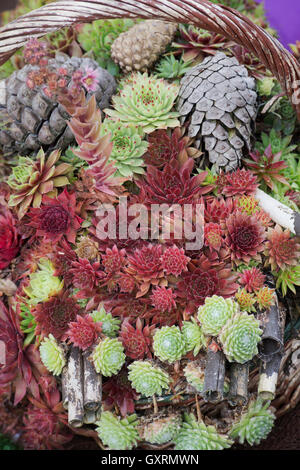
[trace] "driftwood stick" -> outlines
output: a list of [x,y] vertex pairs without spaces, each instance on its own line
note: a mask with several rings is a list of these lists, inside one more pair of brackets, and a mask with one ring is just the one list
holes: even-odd
[[274,293],[275,298],[275,302],[267,311],[262,314],[260,319],[263,327],[263,332],[261,341],[258,346],[260,358],[265,362],[271,361],[272,357],[282,351],[284,346],[283,341],[283,326],[281,321],[279,308],[278,301],[276,293]]
[[223,397],[224,390],[225,370],[225,357],[221,350],[214,351],[209,348],[207,353],[203,392],[203,398],[207,401],[214,402],[221,401]]
[[69,395],[69,383],[68,368],[69,367],[65,366],[62,371],[61,379],[62,393],[62,402],[63,406],[66,410],[68,409]]
[[243,405],[247,403],[248,399],[248,389],[249,367],[249,363],[242,364],[236,363],[232,363],[230,369],[230,381],[229,396],[229,400],[230,404],[234,406],[239,405]]
[[283,355],[282,353],[278,353],[273,355],[271,360],[267,362],[262,362],[260,368],[260,372],[258,388],[258,396],[265,400],[273,400],[275,397],[276,388],[280,366]]
[[289,229],[290,231],[298,236],[300,235],[300,214],[294,211],[287,206],[270,196],[263,191],[258,188],[255,193],[255,197],[259,202],[260,207],[267,213],[274,222],[284,227]]
[[93,365],[89,360],[90,351],[83,352],[83,372],[84,376],[83,381],[84,392],[83,390],[84,398],[84,407],[85,411],[95,411],[101,406],[102,396],[102,376],[97,373]]
[[85,411],[83,422],[85,424],[93,424],[95,423],[97,418],[96,417],[96,412],[94,411]]
[[68,378],[69,376],[68,385],[68,419],[70,426],[75,427],[81,427],[83,423],[84,414],[83,399],[83,368],[81,351],[76,347],[72,347],[70,353],[68,364]]

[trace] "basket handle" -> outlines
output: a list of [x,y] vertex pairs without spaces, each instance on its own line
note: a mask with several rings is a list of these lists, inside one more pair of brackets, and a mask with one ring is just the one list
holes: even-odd
[[279,81],[284,91],[289,97],[297,112],[298,119],[300,120],[300,65],[295,57],[285,49],[281,43],[260,27],[254,24],[250,19],[238,12],[226,6],[214,4],[207,0],[61,0],[44,6],[18,18],[0,29],[0,65],[7,61],[14,52],[21,47],[32,37],[40,37],[46,34],[77,23],[90,22],[97,19],[120,18],[124,17],[150,19],[158,19],[181,23],[189,23],[201,28],[218,33],[243,46],[258,57]]

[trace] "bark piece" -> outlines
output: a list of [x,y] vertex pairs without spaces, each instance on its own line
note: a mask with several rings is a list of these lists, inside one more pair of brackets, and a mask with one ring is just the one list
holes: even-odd
[[101,406],[102,396],[102,376],[96,372],[94,365],[88,359],[91,352],[87,351],[83,353],[83,372],[84,376],[83,381],[84,392],[83,390],[84,398],[84,407],[85,411],[95,411]]
[[225,368],[225,357],[222,351],[215,351],[208,349],[206,360],[205,376],[204,379],[203,396],[206,401],[215,402],[222,401],[224,392]]
[[69,395],[69,381],[68,370],[68,366],[65,366],[62,371],[61,379],[62,395],[62,400],[63,406],[66,410],[68,409]]
[[260,319],[262,324],[263,330],[261,341],[258,346],[260,358],[265,362],[271,361],[273,356],[279,354],[283,349],[283,329],[284,329],[280,315],[279,307],[278,302],[277,296],[274,292],[275,302],[267,311],[262,314]]
[[81,351],[76,347],[72,347],[70,353],[68,364],[68,421],[71,427],[81,427],[83,423],[84,416],[83,397],[83,368]]
[[281,361],[283,356],[282,353],[278,353],[273,355],[271,360],[267,362],[261,362],[259,381],[258,388],[258,396],[265,400],[273,400],[275,397],[276,388]]
[[230,379],[229,400],[230,404],[234,406],[239,405],[245,405],[248,400],[248,389],[249,367],[249,363],[242,364],[236,363],[232,363],[230,369]]

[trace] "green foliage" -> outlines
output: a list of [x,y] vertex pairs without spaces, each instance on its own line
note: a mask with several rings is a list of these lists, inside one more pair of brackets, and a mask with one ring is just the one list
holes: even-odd
[[194,415],[185,413],[184,416],[184,421],[178,434],[174,440],[175,444],[175,450],[221,450],[230,447],[233,442],[225,435],[219,434],[214,426],[207,426],[202,422],[197,422]]
[[281,137],[281,134],[272,129],[269,134],[263,132],[261,135],[261,142],[257,141],[255,147],[262,155],[270,144],[272,151],[274,154],[281,152],[281,158],[286,160],[293,156],[297,154],[293,153],[297,146],[295,145],[290,145],[291,140],[292,136]]
[[57,342],[53,335],[49,333],[49,336],[45,338],[41,343],[39,350],[41,359],[46,368],[55,375],[61,375],[62,370],[66,363],[65,356],[63,349]]
[[128,377],[132,384],[132,387],[139,393],[144,396],[149,397],[155,395],[161,395],[163,389],[168,389],[169,385],[170,379],[167,373],[160,368],[153,365],[148,361],[135,361],[127,367],[129,371]]
[[145,133],[150,133],[157,129],[164,129],[168,127],[177,127],[179,124],[179,113],[172,111],[173,106],[179,90],[178,86],[174,84],[169,84],[162,79],[159,79],[146,73],[142,74],[138,72],[131,75],[122,82],[121,86],[122,88],[119,94],[114,96],[112,100],[114,109],[105,109],[105,113],[121,124],[131,124],[142,127]]
[[53,265],[49,259],[42,258],[38,264],[38,269],[29,276],[30,281],[28,286],[24,287],[23,289],[29,299],[28,302],[31,305],[35,305],[41,302],[45,302],[51,297],[57,294],[62,290],[64,282],[58,277],[54,275],[55,269]]
[[300,286],[300,267],[299,265],[297,266],[291,266],[287,268],[284,270],[279,270],[278,272],[274,272],[272,273],[276,279],[276,289],[277,289],[281,288],[282,294],[284,297],[287,293],[288,288],[289,289],[296,295],[296,291],[295,286]]
[[70,184],[74,183],[77,179],[77,175],[80,170],[85,167],[86,168],[89,166],[87,162],[79,157],[73,153],[73,150],[77,150],[73,147],[68,147],[70,148],[66,149],[60,157],[59,161],[65,163],[70,164],[72,167],[71,174],[68,174],[68,178],[70,182]]
[[175,326],[165,326],[156,331],[154,335],[153,341],[153,345],[154,353],[160,360],[165,361],[172,363],[180,359],[186,352],[186,345],[184,336],[180,331],[179,327]]
[[[271,127],[275,132],[282,132],[284,136],[289,136],[294,132],[297,121],[296,113],[289,99],[285,96],[279,99],[270,109],[266,115],[264,120],[264,124]],[[262,84],[258,89],[262,88]],[[272,90],[272,95],[273,93],[274,87]]]
[[258,400],[249,404],[247,412],[243,414],[239,422],[234,425],[233,426],[230,432],[230,437],[239,441],[242,445],[246,441],[249,445],[259,444],[261,440],[266,439],[274,424],[275,416],[270,410],[267,410],[269,402],[263,405],[262,401]]
[[129,19],[111,19],[107,20],[97,20],[89,24],[84,25],[81,32],[78,36],[78,40],[85,51],[95,59],[100,66],[108,70],[112,75],[116,76],[120,73],[118,65],[111,59],[110,53],[112,44],[114,41],[121,33],[126,31],[134,25],[136,21]]
[[153,421],[143,426],[143,440],[144,440],[153,444],[164,444],[173,441],[177,435],[179,431],[181,426],[182,420],[180,413],[175,413],[170,415],[159,418],[156,419],[154,415]]
[[199,307],[198,312],[198,320],[200,321],[202,329],[205,334],[214,336],[218,335],[221,329],[225,324],[228,319],[236,312],[238,307],[236,302],[231,299],[225,299],[220,296],[215,295],[205,299],[205,304]]
[[199,353],[200,349],[206,346],[206,340],[202,330],[194,318],[191,318],[191,321],[183,321],[182,332],[186,345],[186,352],[193,351],[194,357]]
[[243,312],[238,312],[230,318],[222,329],[219,338],[224,353],[230,362],[237,362],[242,364],[252,359],[258,352],[257,345],[261,338],[262,331],[259,327],[260,323],[254,316]]
[[101,373],[103,376],[108,377],[117,374],[122,367],[125,361],[124,349],[121,342],[115,338],[104,338],[95,348],[92,355],[92,359],[97,373]]
[[20,327],[23,332],[26,336],[26,337],[24,341],[24,346],[26,346],[33,342],[35,339],[35,335],[36,323],[34,315],[31,312],[30,307],[26,304],[21,302],[20,307]]
[[2,434],[0,434],[0,449],[1,451],[6,450],[17,450],[19,449],[17,445],[13,442],[9,436]]
[[101,127],[100,135],[104,136],[111,133],[110,139],[113,144],[110,160],[114,161],[114,165],[117,169],[115,176],[126,177],[132,177],[133,175],[144,174],[144,162],[142,157],[148,148],[148,142],[143,140],[144,133],[142,129],[133,125],[124,125],[110,119],[105,119]]
[[155,73],[157,77],[167,79],[176,79],[181,77],[191,68],[190,65],[191,62],[184,62],[181,57],[179,61],[175,59],[174,55],[170,55],[162,58],[156,67]]
[[138,422],[137,416],[134,414],[126,416],[126,418],[122,419],[113,415],[114,414],[109,411],[102,412],[100,420],[96,422],[97,426],[96,430],[104,445],[108,446],[110,450],[131,450],[137,444],[138,434],[137,426]]
[[102,330],[103,334],[111,338],[113,338],[117,336],[120,327],[120,323],[121,323],[120,319],[112,316],[111,314],[106,312],[106,311],[103,307],[98,311],[94,311],[90,314],[95,322],[101,322],[102,324]]

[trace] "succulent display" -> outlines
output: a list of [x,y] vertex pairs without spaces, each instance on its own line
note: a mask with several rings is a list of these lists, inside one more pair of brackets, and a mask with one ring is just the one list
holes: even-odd
[[96,423],[98,427],[96,429],[97,432],[104,445],[108,446],[110,450],[129,450],[136,445],[138,437],[137,425],[138,423],[137,416],[134,414],[122,419],[115,416],[110,411],[106,411],[101,414],[100,420]]
[[252,402],[249,406],[247,411],[242,416],[239,422],[235,423],[230,431],[230,435],[232,438],[238,440],[242,445],[245,441],[252,446],[259,443],[268,436],[273,426],[275,418],[274,414],[268,409],[269,403],[264,404],[259,400]]
[[214,426],[207,426],[202,422],[197,422],[194,415],[185,413],[184,416],[184,420],[179,432],[174,440],[175,444],[175,450],[220,450],[228,448],[232,445],[232,441],[227,436],[219,435]]
[[47,367],[48,371],[53,373],[53,375],[60,375],[64,366],[66,363],[64,352],[62,348],[55,339],[51,333],[48,337],[43,340],[40,346],[39,350],[42,362]]
[[160,368],[152,364],[148,361],[135,361],[128,366],[129,372],[128,377],[131,382],[133,387],[136,391],[144,396],[148,397],[152,396],[156,394],[161,395],[162,391],[169,388],[169,383],[170,379],[167,373]]
[[208,152],[210,162],[218,168],[224,168],[228,170],[236,169],[241,163],[244,148],[250,149],[251,125],[254,121],[256,116],[256,96],[254,79],[249,77],[246,69],[238,64],[237,59],[227,57],[221,52],[212,57],[204,59],[200,64],[194,67],[182,77],[177,109],[181,115],[181,122],[190,121],[188,135],[196,139],[196,146]]
[[125,359],[125,355],[123,351],[123,347],[121,343],[118,339],[105,338],[96,346],[92,354],[92,358],[96,371],[107,377],[117,374],[122,367],[124,363]]
[[[222,450],[235,443],[256,445],[266,438],[274,422],[273,405],[278,416],[297,403],[297,361],[299,320],[300,250],[299,237],[300,177],[298,105],[290,101],[291,80],[285,85],[282,77],[297,76],[297,61],[275,43],[262,8],[252,0],[226,0],[201,3],[176,0],[146,9],[146,1],[130,9],[130,19],[122,19],[130,2],[111,2],[97,17],[113,12],[120,18],[91,21],[98,4],[79,2],[72,14],[72,25],[55,32],[54,14],[57,5],[50,0],[23,0],[24,6],[1,16],[0,59],[7,58],[15,44],[25,45],[0,67],[0,142],[0,448],[2,435],[10,435],[24,449],[66,449],[85,445],[118,450]],[[35,31],[31,31],[31,14],[5,27],[5,19],[43,5],[41,17],[50,11],[44,26],[52,31],[40,40],[39,12],[34,14]],[[191,26],[191,13],[199,8],[207,28],[213,17],[214,33],[200,28],[197,13]],[[269,336],[285,347],[278,355],[269,353]],[[253,24],[253,49],[245,49],[252,20]],[[27,43],[17,41],[28,27],[32,36]],[[65,12],[73,9],[61,2],[60,26]],[[269,53],[261,60],[266,40]],[[177,14],[188,22],[176,23]],[[85,12],[77,25],[79,10]],[[278,363],[282,353],[284,368]],[[4,344],[5,364],[1,360]]]
[[[11,122],[5,130],[0,130],[0,144],[6,154],[13,153],[28,154],[42,147],[47,150],[53,148],[64,149],[72,142],[73,138],[72,132],[67,125],[68,114],[55,98],[47,96],[42,85],[33,89],[28,88],[27,83],[29,73],[36,70],[35,66],[28,64],[18,71],[14,72],[8,80],[6,86],[6,102],[2,104],[2,112],[6,112]],[[110,99],[116,88],[115,80],[107,71],[99,67],[95,61],[87,58],[68,57],[64,55],[59,55],[54,59],[49,59],[49,68],[59,73],[63,67],[68,74],[64,77],[70,81],[72,73],[79,69],[84,72],[88,70],[97,71],[98,82],[94,92],[99,106],[102,110],[107,107]]]
[[164,51],[172,39],[177,28],[176,23],[170,23],[165,21],[155,20],[148,20],[135,25],[126,32],[119,35],[112,45],[111,50],[111,55],[114,61],[127,73],[133,71],[145,71],[152,66],[152,65]]
[[230,362],[234,361],[242,364],[252,359],[258,352],[257,345],[260,339],[262,331],[259,327],[261,323],[252,316],[242,312],[236,312],[226,323],[223,327],[219,335],[219,339],[226,357]]

